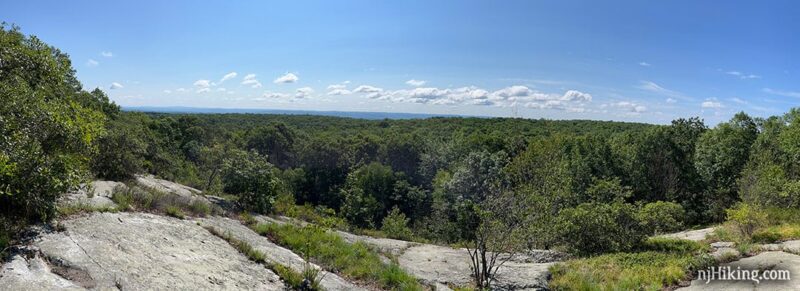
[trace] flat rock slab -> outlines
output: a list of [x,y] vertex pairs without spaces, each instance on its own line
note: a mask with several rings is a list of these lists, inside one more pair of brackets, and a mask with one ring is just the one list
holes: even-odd
[[190,187],[169,181],[156,178],[151,175],[136,175],[136,182],[141,185],[155,189],[164,192],[169,193],[173,193],[183,197],[193,197],[194,195],[198,195],[202,193],[200,190]]
[[[447,247],[425,244],[418,244],[408,248],[398,257],[398,262],[403,269],[428,284],[435,285],[445,285],[465,286],[472,283],[469,253],[464,249],[455,249]],[[505,263],[499,270],[497,274],[497,282],[494,283],[496,288],[515,290],[539,290],[546,289],[549,273],[548,268],[554,263],[529,263],[518,260],[512,260]]]
[[0,269],[0,286],[5,290],[85,290],[84,288],[52,272],[50,266],[39,256],[28,259],[21,255],[16,255]]
[[[62,221],[66,231],[41,234],[33,240],[31,248],[38,248],[43,258],[47,259],[53,271],[78,286],[94,289],[161,290],[284,290],[284,285],[276,274],[259,264],[252,262],[222,239],[215,236],[193,222],[189,221],[143,213],[95,213]],[[57,287],[53,285],[51,289],[70,289],[72,286]],[[0,286],[4,286],[5,276],[0,279]]]
[[694,241],[702,241],[710,234],[715,230],[715,227],[710,227],[708,228],[693,230],[685,231],[657,236],[657,237],[661,237],[681,239],[689,240]]
[[757,283],[751,280],[725,281],[717,280],[706,283],[706,280],[695,279],[689,287],[681,288],[677,290],[689,291],[698,290],[731,290],[735,291],[754,290],[800,290],[800,278],[794,278],[800,275],[800,256],[784,252],[776,251],[778,252],[767,252],[722,265],[725,266],[730,266],[732,271],[738,268],[745,270],[789,270],[792,280],[784,281],[773,281],[763,280]]
[[111,200],[115,187],[126,187],[124,183],[111,181],[94,181],[87,185],[82,185],[78,190],[67,193],[60,198],[59,199],[59,205],[88,205],[94,207],[116,207],[116,204]]
[[[198,218],[197,221],[203,226],[210,226],[221,232],[226,233],[238,240],[246,242],[256,249],[264,254],[267,261],[279,263],[288,267],[297,272],[302,273],[306,265],[306,261],[301,257],[292,251],[272,243],[269,239],[256,233],[236,220],[220,217],[210,217],[208,218]],[[349,282],[341,277],[333,273],[323,271],[320,275],[322,276],[321,284],[325,290],[331,291],[342,290],[368,290]],[[320,269],[318,265],[311,264],[312,267]]]

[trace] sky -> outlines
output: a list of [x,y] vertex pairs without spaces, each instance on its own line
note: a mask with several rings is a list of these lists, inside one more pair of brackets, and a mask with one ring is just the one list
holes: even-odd
[[79,80],[89,89],[99,87],[122,106],[183,106],[196,107],[396,112],[561,119],[619,120],[665,124],[676,118],[700,117],[711,125],[727,120],[740,110],[759,117],[783,114],[800,102],[800,1],[782,1],[380,1],[18,1],[0,0],[0,20],[18,25],[24,33],[34,35],[70,55]]

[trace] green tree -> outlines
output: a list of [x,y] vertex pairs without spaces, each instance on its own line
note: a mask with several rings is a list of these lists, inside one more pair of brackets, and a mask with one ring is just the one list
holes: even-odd
[[58,195],[77,185],[87,173],[89,156],[96,150],[93,142],[104,133],[105,115],[87,104],[95,101],[99,103],[106,100],[91,100],[92,94],[82,90],[67,55],[32,36],[28,37],[22,34],[17,27],[8,27],[5,23],[0,26],[0,95],[0,213],[28,219],[47,219],[53,216]]
[[243,207],[251,211],[268,214],[272,209],[275,199],[278,195],[280,190],[280,182],[275,173],[275,167],[267,161],[267,157],[259,154],[253,151],[233,150],[228,158],[225,160],[222,181],[224,186],[223,190],[228,193],[238,195],[239,201]]

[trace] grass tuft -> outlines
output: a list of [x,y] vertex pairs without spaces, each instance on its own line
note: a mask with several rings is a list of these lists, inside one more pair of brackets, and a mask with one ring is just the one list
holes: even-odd
[[287,224],[282,225],[274,224],[258,224],[250,226],[258,233],[268,237],[276,243],[310,258],[327,269],[355,279],[379,284],[382,288],[396,290],[422,290],[422,287],[413,276],[409,275],[394,263],[384,264],[378,254],[362,243],[351,244],[346,242],[339,236],[320,227],[311,225],[303,227]]

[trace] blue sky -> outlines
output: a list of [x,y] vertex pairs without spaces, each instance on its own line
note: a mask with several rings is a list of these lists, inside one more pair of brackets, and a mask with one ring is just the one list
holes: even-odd
[[0,20],[19,25],[25,33],[34,35],[70,54],[79,77],[87,88],[101,87],[122,106],[175,106],[438,113],[539,118],[619,120],[664,123],[679,117],[700,116],[712,125],[742,110],[758,117],[781,114],[800,102],[800,3],[793,1],[496,1],[364,1],[57,1],[3,1]]

